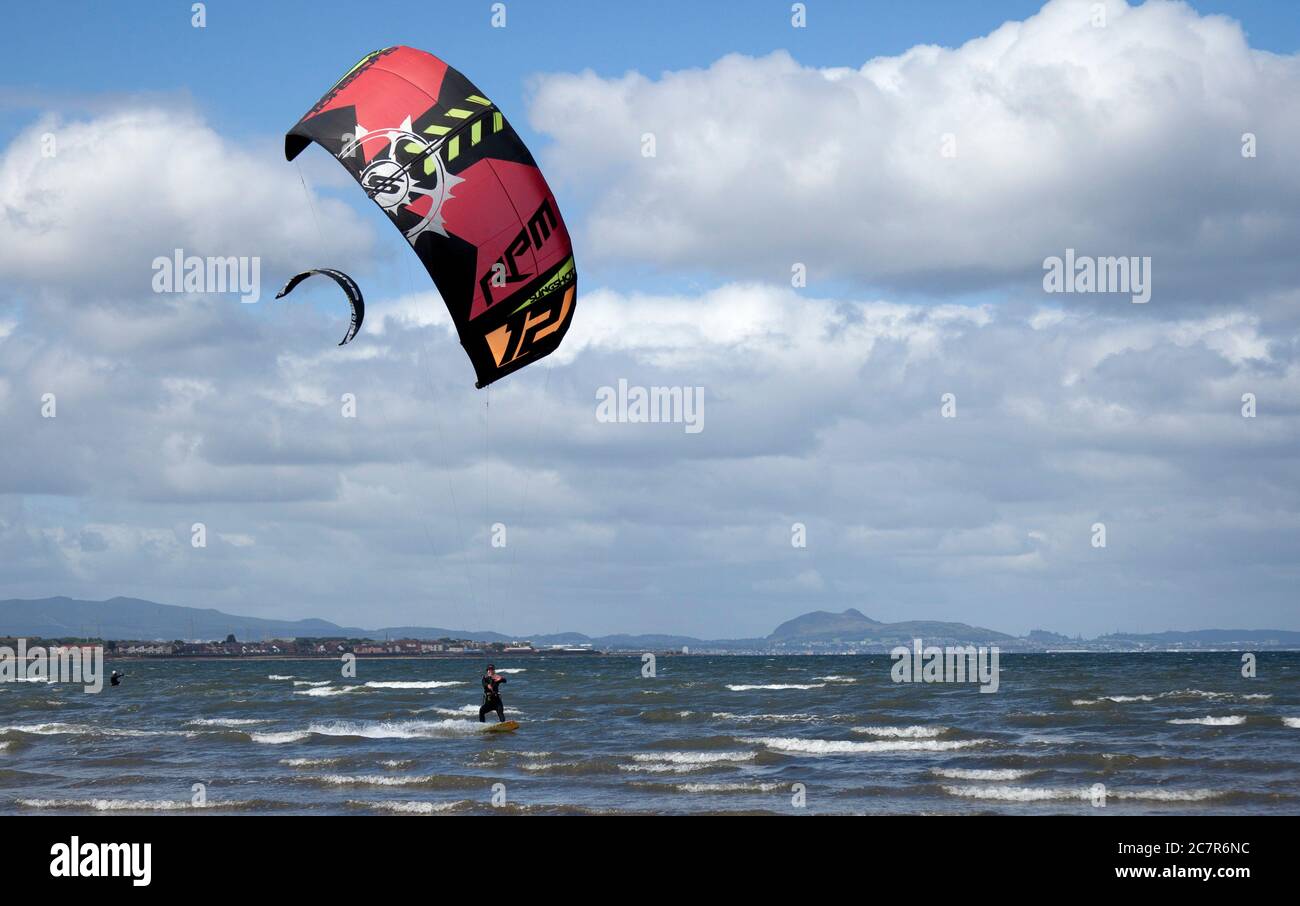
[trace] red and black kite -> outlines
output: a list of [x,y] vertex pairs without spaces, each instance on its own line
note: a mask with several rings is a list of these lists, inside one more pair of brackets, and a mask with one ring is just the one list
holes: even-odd
[[572,320],[576,297],[576,271],[571,241],[555,199],[532,156],[499,109],[462,74],[431,54],[399,45],[371,53],[350,70],[285,136],[285,154],[291,161],[314,140],[335,156],[404,234],[439,290],[475,369],[479,389],[557,349]]

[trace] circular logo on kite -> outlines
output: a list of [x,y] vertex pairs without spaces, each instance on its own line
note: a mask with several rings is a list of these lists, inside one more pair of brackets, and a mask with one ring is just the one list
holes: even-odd
[[344,144],[338,155],[340,161],[358,157],[364,162],[358,178],[366,192],[395,222],[413,245],[423,232],[431,231],[447,237],[441,210],[444,203],[452,197],[451,189],[464,179],[449,173],[435,143],[415,132],[409,115],[399,127],[369,130],[358,123],[353,137]]
[[370,193],[374,201],[387,210],[408,204],[411,199],[411,181],[409,172],[395,161],[385,158],[380,158],[367,165],[360,178],[360,182]]

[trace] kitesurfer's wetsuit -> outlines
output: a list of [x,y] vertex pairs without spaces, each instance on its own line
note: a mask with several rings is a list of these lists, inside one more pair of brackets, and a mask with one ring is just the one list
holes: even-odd
[[485,674],[481,681],[484,693],[484,701],[479,712],[480,722],[485,722],[485,715],[495,710],[499,722],[504,722],[504,706],[498,690],[500,684],[507,682],[506,678],[496,674]]

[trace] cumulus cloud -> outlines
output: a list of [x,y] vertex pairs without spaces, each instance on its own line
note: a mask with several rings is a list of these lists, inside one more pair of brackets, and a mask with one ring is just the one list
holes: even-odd
[[[1286,622],[1291,602],[1271,576],[1287,572],[1300,529],[1292,452],[1300,424],[1300,378],[1293,348],[1264,343],[1251,316],[1197,315],[1135,327],[1126,317],[1092,311],[919,305],[824,298],[759,284],[729,284],[698,295],[591,292],[562,354],[493,388],[492,405],[470,391],[458,342],[440,318],[421,317],[423,296],[377,304],[379,326],[338,351],[331,334],[260,324],[245,343],[193,353],[141,349],[135,366],[68,375],[94,401],[64,402],[57,420],[36,416],[38,388],[59,378],[7,353],[41,322],[24,322],[0,344],[0,378],[10,389],[2,416],[16,431],[5,482],[10,494],[45,490],[80,500],[78,512],[32,505],[0,509],[0,541],[12,593],[124,593],[280,616],[318,614],[355,624],[358,601],[374,621],[605,631],[670,629],[709,635],[761,634],[799,608],[861,606],[878,619],[961,618],[1021,631],[1036,625],[1077,632],[1222,622],[1223,595],[1249,601],[1254,623]],[[707,402],[706,430],[690,436],[673,424],[602,423],[595,416],[597,389],[623,379],[644,386],[703,386]],[[95,359],[93,334],[76,330],[59,340],[69,362]],[[1261,418],[1240,418],[1242,392],[1259,396]],[[490,526],[500,520],[510,532],[505,550],[489,545]],[[192,522],[209,527],[209,549],[189,545]],[[1091,548],[1091,525],[1107,523],[1109,548]],[[341,418],[341,393],[357,395],[359,418]],[[791,547],[792,523],[807,525],[808,548]],[[942,394],[955,394],[957,418],[940,416]]]
[[[998,285],[1041,293],[1042,261],[1071,247],[1089,255],[1151,256],[1155,273],[1155,307],[1178,308],[1190,299],[1235,302],[1242,294],[1293,283],[1292,252],[1300,233],[1300,178],[1288,152],[1300,139],[1300,62],[1250,48],[1239,24],[1224,17],[1200,15],[1188,5],[1154,0],[1137,7],[1110,0],[1104,28],[1094,26],[1094,0],[1052,0],[1038,14],[953,49],[924,45],[851,68],[809,68],[781,50],[764,57],[728,56],[705,68],[605,78],[591,72],[551,74],[536,81],[531,124],[554,139],[546,162],[574,193],[589,192],[592,209],[583,251],[611,262],[642,261],[661,269],[690,268],[720,275],[788,281],[793,263],[804,263],[813,282],[837,277],[934,293],[972,292]],[[1242,157],[1243,133],[1257,135],[1258,157]],[[642,157],[642,135],[655,137],[655,157]]]
[[[953,50],[925,47],[849,70],[810,70],[782,53],[656,77],[551,76],[539,82],[533,118],[554,139],[547,171],[591,192],[589,222],[575,221],[582,261],[642,260],[672,272],[712,270],[714,284],[644,290],[585,282],[571,333],[556,355],[480,393],[441,301],[425,281],[369,294],[366,327],[349,347],[335,347],[346,311],[242,304],[230,296],[149,293],[150,260],[179,246],[196,255],[260,254],[267,272],[325,261],[373,267],[369,231],[348,207],[314,195],[319,230],[294,173],[274,155],[247,152],[192,113],[116,107],[84,120],[41,120],[0,153],[0,421],[7,465],[0,473],[0,580],[6,596],[126,594],[268,617],[322,616],[347,624],[757,635],[804,609],[856,606],[878,619],[953,618],[1009,630],[1108,631],[1242,623],[1292,625],[1300,507],[1294,452],[1300,429],[1295,273],[1277,250],[1295,241],[1296,178],[1280,150],[1294,140],[1295,61],[1250,51],[1236,24],[1173,4],[1111,5],[1106,29],[1091,27],[1091,3],[1052,2],[1041,14]],[[1156,294],[1148,307],[1034,297],[1047,255],[1066,248],[1156,257]],[[597,419],[597,393],[616,384],[704,389],[704,431]],[[1260,157],[1240,157],[1241,132],[1260,134]],[[810,287],[789,286],[792,261],[809,264]],[[927,303],[865,283],[926,289]],[[639,156],[644,131],[658,136],[658,157]],[[956,135],[957,157],[939,156],[942,133]],[[207,526],[208,547],[191,546],[193,523]],[[1090,545],[1095,522],[1107,525],[1107,548]],[[1258,418],[1241,417],[1243,394],[1257,398]],[[791,546],[792,524],[806,526],[807,548]],[[506,548],[489,543],[495,522],[508,528]],[[47,131],[59,142],[53,159],[39,153]],[[45,395],[57,398],[57,418],[41,417]]]
[[269,154],[255,155],[216,131],[193,111],[175,107],[121,108],[80,120],[47,115],[15,137],[0,159],[0,274],[14,291],[14,284],[50,291],[93,292],[97,298],[126,297],[141,306],[158,301],[149,295],[155,257],[170,257],[177,247],[194,256],[258,256],[269,281],[327,259],[342,267],[368,260],[370,233],[342,202],[327,198],[308,199],[295,167]]

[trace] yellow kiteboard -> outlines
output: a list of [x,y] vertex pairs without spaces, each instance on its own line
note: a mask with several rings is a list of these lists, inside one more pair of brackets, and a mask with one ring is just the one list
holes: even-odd
[[485,732],[511,732],[516,730],[520,727],[519,722],[512,720],[490,724],[486,726]]

